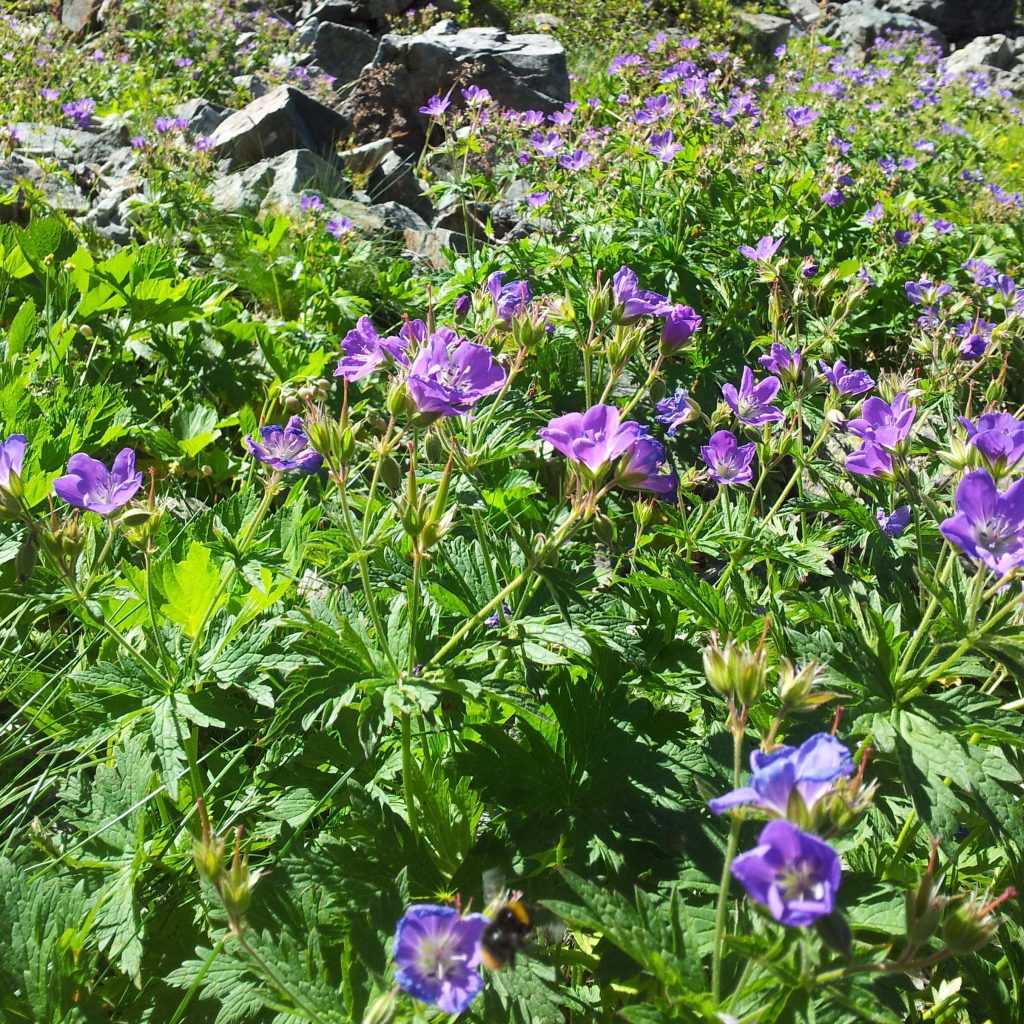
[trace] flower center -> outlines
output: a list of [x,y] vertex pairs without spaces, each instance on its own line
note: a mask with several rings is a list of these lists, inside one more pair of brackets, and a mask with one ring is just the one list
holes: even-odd
[[984,548],[998,557],[1015,550],[1019,547],[1020,542],[1015,524],[1010,523],[1005,517],[998,515],[975,526],[975,539],[979,546]]
[[441,982],[451,970],[466,959],[464,955],[456,952],[450,948],[453,942],[453,935],[448,932],[443,934],[424,938],[420,945],[418,956],[418,965],[421,972],[425,977],[434,976]]
[[782,873],[779,879],[779,885],[787,901],[809,898],[819,900],[824,897],[824,884],[816,878],[813,866],[805,860],[801,859],[790,866]]

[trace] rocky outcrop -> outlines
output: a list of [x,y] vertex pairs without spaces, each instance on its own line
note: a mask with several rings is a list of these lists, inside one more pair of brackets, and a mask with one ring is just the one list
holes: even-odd
[[328,162],[309,149],[296,149],[256,163],[244,169],[217,179],[211,197],[214,208],[227,213],[265,214],[273,210],[298,214],[303,196],[314,194],[322,199],[346,196],[351,191],[336,164]]
[[305,52],[300,63],[334,77],[336,87],[344,86],[357,79],[365,66],[374,58],[378,48],[378,41],[373,35],[361,28],[312,19],[299,27],[298,41]]
[[949,41],[960,42],[982,35],[1007,32],[1013,27],[1015,0],[875,0],[876,6],[890,13],[916,18],[938,29]]
[[851,0],[838,8],[837,17],[828,27],[828,32],[847,45],[866,50],[883,34],[898,32],[914,32],[930,38],[944,50],[948,44],[943,33],[933,24],[906,13],[884,10],[865,0]]
[[234,167],[245,166],[295,150],[307,150],[320,155],[329,155],[334,152],[337,142],[348,134],[351,125],[343,116],[292,86],[279,86],[228,117],[211,134],[211,148],[217,156],[227,158]]

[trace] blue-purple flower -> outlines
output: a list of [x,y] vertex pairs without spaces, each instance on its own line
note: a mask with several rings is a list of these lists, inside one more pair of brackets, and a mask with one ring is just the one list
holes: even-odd
[[888,478],[893,476],[893,460],[889,451],[879,445],[872,442],[864,442],[859,449],[847,456],[845,462],[846,470],[863,476]]
[[92,118],[96,108],[96,102],[90,98],[82,98],[62,104],[62,112],[75,122],[76,126],[83,129],[89,128],[92,124]]
[[799,129],[807,127],[814,123],[820,115],[818,111],[806,106],[796,106],[794,107],[787,107],[784,112],[787,119],[792,127]]
[[708,475],[720,487],[745,485],[751,483],[753,474],[751,465],[757,448],[753,443],[740,445],[734,434],[726,430],[719,430],[712,435],[708,443],[700,448],[700,457],[708,468]]
[[940,526],[941,533],[970,558],[981,563],[1000,576],[1004,575],[1024,563],[1024,480],[1019,480],[1003,492],[999,492],[990,473],[982,469],[966,474],[958,486],[956,493],[956,514],[944,520]]
[[741,245],[738,249],[740,254],[753,261],[766,263],[772,259],[781,245],[783,238],[775,239],[771,236],[763,236],[754,247],[747,245]]
[[664,447],[659,442],[644,431],[637,438],[624,453],[620,459],[615,478],[616,484],[624,489],[645,491],[665,499],[674,500],[678,482],[675,472],[668,468]]
[[425,104],[419,108],[419,113],[431,118],[439,119],[443,116],[450,106],[450,97],[437,94],[429,98]]
[[925,277],[921,277],[918,281],[906,281],[904,287],[908,300],[917,306],[933,306],[943,297],[951,292],[951,285],[944,283],[936,283]]
[[819,367],[823,376],[840,395],[847,397],[863,393],[870,390],[874,387],[875,382],[866,371],[849,369],[843,359],[838,359],[832,367],[823,361],[819,361]]
[[142,486],[143,474],[135,470],[135,452],[129,448],[124,448],[117,454],[110,470],[102,463],[85,453],[77,453],[69,459],[66,474],[57,478],[53,485],[55,493],[69,504],[104,515],[109,514],[129,502]]
[[888,514],[883,508],[876,509],[876,518],[881,532],[886,536],[892,538],[897,538],[906,530],[911,518],[911,508],[905,505],[898,507]]
[[489,920],[482,914],[460,915],[454,908],[430,904],[410,906],[398,923],[394,940],[393,955],[397,968],[395,977],[397,986],[412,997],[453,1015],[462,1013],[483,989],[484,983],[478,969],[481,956],[481,940]]
[[1024,424],[1009,413],[986,413],[980,416],[976,424],[964,417],[959,418],[967,433],[969,443],[978,450],[992,471],[998,475],[1002,475],[1017,465],[1024,456]]
[[370,317],[364,316],[357,321],[357,325],[346,334],[341,344],[342,354],[333,376],[341,377],[350,382],[364,378],[389,361],[408,366],[407,350],[411,341],[418,337],[415,325],[422,322],[411,321],[403,326],[398,336],[380,337]]
[[790,350],[783,344],[776,342],[771,345],[769,353],[759,357],[758,361],[762,367],[770,372],[794,381],[799,378],[802,367],[802,357],[799,349]]
[[12,434],[0,444],[0,492],[8,492],[17,484],[11,482],[19,480],[22,470],[24,457],[27,447],[27,440],[25,436],[20,434]]
[[583,467],[595,477],[605,470],[634,444],[641,435],[643,427],[635,421],[622,421],[620,411],[614,406],[599,404],[582,413],[574,412],[552,419],[547,426],[539,431],[539,436],[567,458]]
[[328,219],[324,230],[335,239],[339,240],[351,231],[353,227],[353,223],[350,218],[343,216],[335,216]]
[[835,188],[824,191],[820,197],[825,206],[834,209],[842,205],[846,200],[845,194],[841,189]]
[[954,334],[961,340],[957,350],[960,358],[968,361],[980,359],[985,352],[990,341],[995,324],[979,317],[963,321],[954,328]]
[[847,429],[851,434],[890,450],[896,449],[908,436],[916,416],[917,408],[909,404],[909,395],[905,392],[899,392],[893,399],[891,404],[878,397],[873,396],[864,402],[860,417],[852,419],[847,423]]
[[662,133],[651,135],[648,152],[649,152],[665,163],[670,163],[683,147],[675,142],[673,131],[669,129]]
[[669,304],[667,298],[663,295],[639,288],[637,274],[627,266],[622,266],[613,277],[612,288],[616,319],[623,323],[630,323],[645,316],[654,315],[664,315],[668,312]]
[[755,386],[752,369],[744,367],[739,388],[731,384],[725,384],[722,388],[723,397],[740,422],[748,426],[757,427],[782,420],[784,416],[782,411],[771,404],[780,388],[780,382],[777,377],[769,376]]
[[407,384],[409,393],[420,412],[435,416],[459,416],[471,411],[472,407],[483,398],[500,390],[506,381],[507,374],[487,347],[462,339],[451,328],[441,327],[428,338],[411,365]]
[[663,316],[663,324],[661,336],[661,351],[667,354],[676,351],[686,345],[695,332],[703,325],[703,318],[689,305],[666,305],[661,308],[658,315]]
[[294,472],[309,474],[317,472],[322,464],[322,456],[311,447],[301,418],[293,415],[285,426],[269,425],[259,428],[260,441],[249,435],[245,438],[245,444],[254,458],[279,472]]
[[700,411],[695,402],[691,399],[687,390],[678,388],[673,394],[662,399],[656,403],[657,421],[665,426],[667,436],[675,436],[678,431],[679,427],[695,420],[700,417]]
[[508,324],[516,315],[525,311],[532,299],[532,295],[529,284],[524,280],[516,280],[504,283],[505,271],[496,271],[489,276],[486,283],[486,287],[494,303],[498,318]]
[[757,846],[737,857],[732,864],[732,873],[753,900],[766,907],[773,918],[781,924],[792,927],[806,927],[834,911],[836,894],[841,884],[841,866],[839,857],[828,844],[782,820],[768,822],[760,834]]
[[795,796],[799,797],[802,809],[813,810],[816,804],[832,790],[837,780],[853,774],[853,760],[847,747],[828,733],[818,733],[798,747],[782,746],[767,754],[756,749],[751,755],[751,778],[749,784],[708,802],[710,808],[715,815],[738,806],[753,806],[773,816],[785,818],[793,810]]

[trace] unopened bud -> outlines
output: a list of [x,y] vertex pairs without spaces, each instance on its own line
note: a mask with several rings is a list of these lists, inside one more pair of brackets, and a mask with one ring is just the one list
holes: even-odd
[[590,320],[595,323],[607,315],[611,308],[612,302],[612,295],[611,288],[608,282],[590,289],[587,300],[587,313]]
[[399,990],[394,988],[379,996],[369,1005],[363,1018],[362,1024],[389,1024],[395,1014]]
[[79,331],[85,340],[91,340],[94,336],[94,331],[88,324],[84,324],[79,327]]
[[797,672],[792,664],[784,658],[779,671],[778,695],[785,711],[792,712],[810,710],[826,702],[834,695],[828,692],[812,692],[820,679],[822,671],[820,666],[814,661],[809,662]]
[[381,456],[380,471],[380,479],[389,490],[394,492],[399,490],[403,480],[403,476],[401,468],[396,460],[391,456]]
[[1001,380],[997,378],[991,381],[988,385],[985,392],[985,399],[988,404],[995,404],[1001,402],[1005,393],[1005,388]]
[[747,706],[754,704],[764,690],[767,670],[765,653],[762,645],[754,649],[730,640],[721,648],[715,639],[705,650],[703,657],[705,674],[709,682],[716,691]]
[[386,402],[388,412],[396,419],[408,418],[416,413],[417,409],[404,381],[396,380],[388,391]]
[[615,330],[607,345],[607,357],[611,367],[618,369],[624,366],[639,348],[643,337],[643,332],[642,328],[619,326]]
[[938,928],[944,910],[948,902],[947,898],[938,894],[936,878],[937,852],[937,843],[934,843],[926,870],[922,875],[916,888],[907,892],[905,896],[905,914],[907,939],[910,945],[915,948],[927,942]]
[[973,894],[969,895],[946,916],[942,930],[942,938],[948,948],[955,954],[965,955],[977,952],[990,942],[999,927],[999,922],[992,912],[999,905],[1016,894],[1012,887],[995,900],[983,901]]

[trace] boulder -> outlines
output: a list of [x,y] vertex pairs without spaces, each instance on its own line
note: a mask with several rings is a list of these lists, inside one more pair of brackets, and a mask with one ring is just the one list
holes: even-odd
[[947,58],[945,64],[947,70],[953,72],[962,72],[979,68],[990,67],[1007,70],[1017,61],[1008,38],[1004,34],[995,35],[978,37],[958,49]]
[[863,49],[870,47],[879,36],[894,32],[914,32],[928,37],[941,47],[946,49],[946,40],[942,32],[930,23],[911,15],[880,9],[863,0],[850,0],[838,9],[836,20],[829,26],[829,33],[845,44]]
[[88,131],[32,122],[22,122],[15,125],[20,137],[18,150],[32,157],[47,159],[66,164],[101,164],[116,150],[128,142],[128,134],[125,126],[119,122],[95,131]]
[[363,69],[376,55],[378,44],[377,39],[368,32],[360,28],[323,21],[312,20],[304,23],[299,30],[299,44],[305,52],[299,63],[318,69],[334,77],[338,86],[343,86],[357,79]]
[[392,151],[383,157],[378,167],[370,174],[367,184],[367,190],[375,203],[394,202],[413,210],[427,221],[433,216],[433,206],[421,183],[415,175],[415,160],[410,157],[403,157]]
[[983,35],[1008,32],[1013,28],[1015,5],[1015,0],[876,0],[878,7],[892,13],[917,18],[937,28],[950,40],[961,41]]
[[89,209],[89,201],[63,174],[44,173],[43,168],[23,154],[16,151],[4,160],[0,160],[0,223],[26,220],[28,213],[27,190],[37,190],[42,193],[44,201],[52,208],[73,217],[79,217]]
[[94,201],[82,220],[83,226],[91,229],[100,235],[119,245],[125,245],[131,240],[133,229],[131,218],[132,208],[143,202],[143,198],[139,193],[139,183],[134,181],[125,181],[103,191]]
[[254,74],[238,75],[232,79],[233,83],[240,89],[249,94],[253,99],[257,99],[267,94],[270,88],[263,79]]
[[810,30],[824,19],[825,13],[821,5],[814,0],[785,0],[785,5],[795,25],[802,30]]
[[387,30],[389,17],[399,13],[399,4],[380,0],[307,0],[299,10],[299,22],[310,20],[359,27],[379,35]]
[[755,53],[768,56],[777,48],[784,45],[788,39],[791,25],[786,19],[766,14],[737,11],[734,16],[740,31],[747,39]]
[[60,6],[60,17],[63,27],[75,34],[83,33],[92,26],[98,15],[99,0],[63,0]]
[[350,131],[350,124],[344,117],[292,86],[283,85],[276,88],[226,118],[211,135],[212,150],[216,156],[229,158],[232,167],[249,165],[296,150],[307,150],[324,156],[333,153],[336,142]]
[[447,92],[460,77],[460,72],[469,71],[472,83],[488,90],[497,103],[517,110],[536,109],[552,111],[569,100],[570,89],[564,48],[551,35],[538,33],[510,34],[498,28],[475,28],[459,29],[450,21],[444,21],[424,33],[416,35],[384,35],[373,62],[374,68],[389,66],[399,70],[404,81],[407,113],[418,121],[423,118],[415,112],[431,95]]
[[294,214],[299,213],[302,196],[317,194],[322,198],[348,195],[349,188],[335,164],[329,163],[310,150],[296,149],[274,157],[260,161],[249,167],[217,179],[213,185],[211,198],[214,208],[224,213],[242,213],[263,215],[272,210]]
[[233,113],[231,109],[208,101],[201,98],[193,98],[177,105],[173,109],[174,116],[185,119],[188,123],[188,130],[196,135],[208,136],[212,134],[219,125]]
[[339,161],[350,175],[367,175],[373,172],[394,149],[394,144],[390,138],[381,138],[341,152],[337,155]]
[[465,238],[445,229],[429,228],[424,230],[409,228],[404,231],[403,238],[406,250],[409,254],[425,263],[433,269],[445,269],[449,264],[448,251],[452,250],[461,252],[465,252]]

